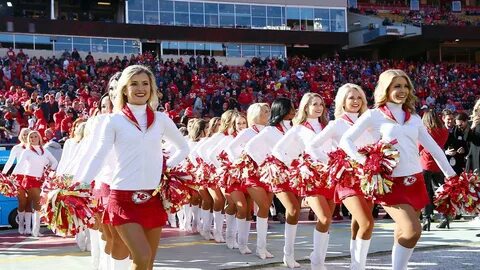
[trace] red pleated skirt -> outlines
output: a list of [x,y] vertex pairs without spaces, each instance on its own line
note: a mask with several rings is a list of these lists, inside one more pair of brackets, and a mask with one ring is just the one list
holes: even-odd
[[422,173],[418,173],[412,176],[400,177],[396,177],[393,179],[394,183],[392,187],[392,192],[385,195],[376,199],[376,201],[383,205],[392,206],[394,205],[405,204],[411,205],[414,209],[418,211],[425,207],[426,205],[430,203],[429,197],[426,188],[423,175]]

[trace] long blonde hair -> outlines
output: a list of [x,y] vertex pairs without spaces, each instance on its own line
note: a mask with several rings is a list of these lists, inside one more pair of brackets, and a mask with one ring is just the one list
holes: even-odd
[[220,122],[221,120],[220,126],[217,132],[218,133],[223,133],[227,131],[234,123],[235,115],[237,112],[234,110],[228,110],[222,114]]
[[428,130],[432,130],[438,128],[443,128],[444,126],[443,122],[442,121],[438,115],[437,115],[433,109],[430,109],[424,113],[422,117],[422,121],[425,126]]
[[292,121],[294,125],[298,125],[302,124],[307,121],[307,108],[311,103],[313,99],[317,97],[320,98],[323,104],[324,108],[322,115],[319,117],[319,121],[322,125],[326,125],[328,123],[327,114],[327,109],[325,103],[323,99],[319,94],[315,93],[307,93],[305,94],[304,94],[300,102],[297,113],[296,114]]
[[[270,112],[270,108],[268,104],[266,103],[255,103],[251,105],[250,105],[247,110],[247,123],[249,127],[253,125],[258,123],[258,120],[264,108],[268,109]],[[270,114],[269,117],[267,118],[270,118]]]
[[37,134],[39,138],[39,145],[41,146],[43,145],[43,141],[42,137],[39,132],[35,130],[32,130],[28,133],[27,138],[27,147],[31,147],[32,146],[31,137],[33,134]]
[[158,103],[158,98],[156,81],[154,76],[150,69],[145,66],[141,65],[131,65],[126,68],[122,73],[119,80],[116,88],[114,91],[115,95],[115,99],[113,100],[114,108],[114,112],[120,112],[123,108],[127,102],[125,92],[130,81],[133,76],[143,73],[147,75],[149,79],[150,87],[150,96],[147,103],[153,110],[156,110]]
[[474,124],[478,124],[480,121],[480,99],[478,99],[475,104],[473,108],[471,116],[470,115],[471,120]]
[[217,124],[222,120],[218,117],[214,117],[212,118],[211,118],[208,124],[208,126],[207,137],[211,137],[212,135],[218,131],[218,129],[216,129]]
[[350,83],[346,83],[339,88],[337,94],[335,98],[335,110],[334,114],[336,119],[341,117],[345,112],[345,107],[346,99],[348,95],[351,91],[356,90],[358,91],[361,97],[362,101],[362,105],[359,111],[359,116],[363,113],[368,109],[367,104],[366,96],[362,88],[358,85]]
[[375,107],[377,108],[384,105],[388,102],[388,90],[391,85],[394,78],[398,77],[402,77],[406,79],[409,86],[409,90],[407,98],[403,106],[406,109],[412,114],[416,114],[415,105],[417,98],[414,94],[415,90],[412,82],[408,76],[403,70],[395,69],[389,69],[380,74],[377,85],[374,92]]
[[28,137],[28,134],[31,130],[28,128],[22,128],[20,132],[19,131],[19,135],[18,138],[21,144],[23,145],[27,144],[27,140],[23,138],[23,137],[27,135]]

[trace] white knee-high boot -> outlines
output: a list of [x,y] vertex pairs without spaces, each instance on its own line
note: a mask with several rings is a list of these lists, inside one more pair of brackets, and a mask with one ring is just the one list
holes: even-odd
[[293,225],[286,223],[285,224],[285,229],[284,234],[285,236],[284,253],[283,261],[285,265],[289,268],[299,268],[300,264],[299,263],[295,261],[294,254],[294,246],[296,235],[297,229],[297,225]]
[[202,219],[203,221],[203,227],[202,232],[203,232],[202,236],[207,240],[212,240],[211,229],[211,221],[212,215],[209,210],[202,210],[204,211],[203,214],[204,215]]
[[224,238],[223,237],[223,229],[224,215],[220,212],[222,211],[215,211],[213,212],[214,222],[214,238],[217,243],[221,243],[225,242]]
[[412,248],[406,248],[397,243],[395,243],[392,249],[392,270],[406,270],[410,258],[412,254],[414,249]]
[[44,236],[39,232],[40,230],[40,217],[41,219],[40,213],[39,211],[35,211],[33,214],[32,234],[32,236],[37,237]]
[[92,265],[92,269],[96,270],[99,269],[100,265],[100,234],[98,230],[88,229],[90,237],[91,245],[91,251]]
[[25,229],[24,234],[31,234],[32,232],[32,212],[25,212]]
[[180,230],[185,230],[185,212],[184,207],[181,207],[177,213],[176,211],[176,214],[178,218],[178,226]]
[[351,262],[350,269],[355,269],[354,267],[357,260],[355,256],[357,254],[355,253],[356,247],[356,240],[352,239],[350,239],[350,250]]
[[256,223],[257,235],[257,243],[256,254],[262,259],[271,258],[275,257],[267,250],[267,241],[268,223],[268,219],[266,218],[257,217]]
[[248,239],[250,228],[250,222],[245,219],[238,219],[237,217],[236,222],[237,220],[238,240],[238,247],[241,254],[249,254],[252,252],[251,251],[248,247]]
[[18,213],[17,218],[18,216],[18,230],[19,234],[25,234],[25,213],[24,211],[22,212],[16,212]]
[[187,204],[183,206],[184,213],[183,224],[184,229],[188,232],[192,232],[192,207],[188,204]]
[[200,212],[200,210],[199,206],[193,205],[192,208],[193,222],[192,227],[192,231],[195,233],[199,232],[201,229]]
[[318,231],[315,228],[314,233],[314,249],[312,253],[310,255],[311,265],[311,269],[314,270],[322,270],[326,269],[325,266],[325,259],[328,247],[329,239],[329,233],[327,232],[323,233]]
[[226,214],[226,242],[227,246],[229,249],[233,249],[235,248],[236,238],[236,228],[237,228],[236,224],[236,220],[235,215],[232,215]]
[[86,234],[84,230],[82,230],[75,235],[75,239],[78,246],[81,251],[86,251]]
[[126,258],[121,260],[117,260],[113,258],[111,258],[111,262],[110,267],[111,265],[111,270],[129,270],[131,266],[133,261],[128,257]]
[[102,270],[110,270],[109,263],[109,259],[110,255],[106,253],[105,254],[106,241],[103,240],[100,234],[99,241],[100,258],[99,265],[99,269]]
[[370,244],[371,240],[367,240],[359,239],[357,241],[356,239],[355,258],[355,265],[354,263],[355,268],[351,268],[351,269],[360,270],[364,270],[366,266],[366,261]]
[[171,214],[173,213],[168,213],[168,221],[170,225],[170,227],[175,228],[177,228],[176,218],[176,214],[175,213]]

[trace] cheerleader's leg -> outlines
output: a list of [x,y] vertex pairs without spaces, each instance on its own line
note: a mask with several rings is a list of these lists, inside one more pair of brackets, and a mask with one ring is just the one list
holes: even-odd
[[395,240],[392,252],[392,270],[403,270],[407,269],[408,262],[413,252],[413,250],[421,236],[422,230],[421,224],[419,218],[419,211],[416,211],[411,205],[405,204],[399,204],[401,205],[384,206],[385,211],[391,216],[395,223]]

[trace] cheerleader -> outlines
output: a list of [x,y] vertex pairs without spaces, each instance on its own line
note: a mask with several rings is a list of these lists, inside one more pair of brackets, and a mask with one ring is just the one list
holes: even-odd
[[[308,147],[313,155],[325,163],[329,162],[326,153],[336,149],[341,138],[345,131],[349,129],[362,113],[368,109],[365,94],[360,86],[348,83],[338,89],[335,99],[335,116],[336,120],[332,121],[316,136]],[[352,235],[350,243],[351,263],[351,269],[365,269],[366,259],[369,247],[374,224],[372,213],[373,201],[365,199],[358,182],[352,187],[337,185],[335,189],[335,196],[334,198],[336,203],[343,203],[352,215],[351,227]],[[359,147],[373,143],[373,139],[368,133],[364,133],[363,135],[355,140],[355,145]]]
[[[275,157],[281,161],[289,168],[292,162],[305,151],[307,146],[316,134],[320,133],[327,122],[327,112],[324,101],[320,95],[315,93],[306,93],[302,98],[297,112],[293,120],[294,127],[285,134],[275,146],[272,152]],[[331,223],[331,218],[335,205],[333,201],[334,188],[316,187],[312,190],[307,192],[307,202],[316,215],[318,219],[314,233],[314,247],[313,251],[310,255],[311,265],[312,269],[320,269],[324,268],[324,263],[329,240],[329,235],[328,231]]]
[[[220,125],[218,132],[213,135],[204,143],[199,147],[198,152],[207,164],[213,165],[216,169],[220,169],[221,164],[217,157],[226,146],[226,145],[233,137],[233,128],[236,111],[228,110],[222,114]],[[220,243],[225,241],[222,234],[224,217],[222,213],[225,205],[225,198],[219,185],[213,178],[217,178],[212,176],[212,178],[209,184],[208,190],[213,199],[213,208],[214,230],[213,237],[216,242]],[[235,207],[233,203],[229,203],[225,210],[227,216],[227,220],[231,219],[228,215],[234,216],[235,212]],[[227,221],[227,231],[229,225]]]
[[[295,114],[295,109],[290,99],[284,98],[278,98],[273,101],[271,108],[271,114],[267,127],[263,129],[260,133],[252,138],[245,146],[245,152],[260,166],[266,166],[265,161],[269,155],[271,155],[274,147],[277,143],[291,127],[291,121]],[[265,189],[264,201],[271,203],[267,191],[273,191],[285,207],[287,216],[284,235],[285,235],[284,253],[283,262],[288,268],[301,267],[294,259],[294,243],[296,235],[298,219],[300,211],[300,205],[301,199],[295,195],[288,185],[282,185],[269,187],[263,184],[265,182],[270,182],[274,179],[266,179],[260,183],[254,184],[253,181],[249,181],[248,186],[255,187],[253,186],[262,187]],[[259,212],[263,215],[263,202],[259,206]],[[257,194],[253,194],[253,198],[257,201]],[[257,237],[262,237],[263,242],[263,236],[257,234]],[[268,256],[267,251],[264,256]],[[260,194],[263,192],[255,192]],[[260,221],[260,228],[262,225]],[[261,251],[259,255],[262,256]]]
[[422,121],[415,111],[415,98],[413,85],[407,74],[401,70],[387,70],[380,75],[374,94],[375,108],[365,112],[345,134],[340,141],[340,147],[351,157],[363,165],[367,158],[359,153],[354,142],[365,132],[369,132],[376,141],[380,140],[388,142],[396,140],[395,146],[399,152],[400,159],[392,174],[394,183],[392,187],[392,191],[377,199],[395,222],[394,241],[392,252],[392,266],[394,270],[402,270],[407,269],[407,265],[415,246],[421,235],[422,229],[419,218],[420,210],[429,203],[429,199],[424,182],[418,148],[418,143],[430,152],[444,174],[448,177],[452,177],[456,174],[449,164],[443,152],[429,134]]
[[[209,179],[200,179],[198,175],[195,175],[195,180],[198,184],[198,191],[201,198],[201,207],[200,211],[201,223],[197,223],[197,231],[207,240],[213,239],[213,236],[211,234],[211,223],[212,217],[211,212],[213,209],[213,199],[208,190],[208,183]],[[207,164],[205,160],[200,155],[199,150],[208,140],[212,135],[217,133],[220,126],[220,118],[215,117],[209,120],[207,135],[203,138],[201,138],[199,142],[194,146],[189,155],[190,160],[198,172],[207,170]],[[198,162],[200,159],[200,163]]]
[[[19,163],[19,159],[22,153],[26,148],[28,134],[31,130],[27,128],[22,128],[19,134],[19,139],[20,143],[12,147],[9,157],[2,170],[2,174],[6,175],[12,167],[15,160],[18,161],[12,172],[12,175],[17,181],[20,184],[23,179],[24,175],[23,170],[25,169],[25,165]],[[32,211],[31,206],[27,204],[27,198],[25,190],[20,187],[18,190],[18,196],[17,194],[18,204],[17,210],[18,216],[18,230],[19,234],[30,234],[31,232]]]
[[[238,233],[237,241],[239,250],[241,254],[250,254],[251,252],[247,245],[250,228],[251,217],[252,201],[247,192],[242,179],[233,180],[231,175],[225,187],[225,193],[230,195],[230,197],[236,208],[236,225]],[[250,105],[247,114],[248,121],[242,114],[237,113],[235,117],[235,133],[239,132],[237,136],[224,148],[230,161],[233,165],[237,159],[239,159],[246,142],[261,130],[262,126],[256,126],[253,120],[255,113],[255,117],[259,114],[262,105],[258,103]],[[231,245],[234,238],[234,231],[228,229],[226,237],[228,241],[227,245]],[[247,122],[250,123],[250,128],[245,129],[247,125]],[[266,105],[268,110],[268,104],[263,104]]]
[[[255,179],[244,179],[246,180],[239,189],[231,192],[232,199],[236,202],[237,210],[237,227],[242,228],[239,224],[245,223],[243,216],[247,217],[250,207],[248,205],[250,198],[256,199],[255,201],[259,207],[257,214],[256,226],[257,230],[257,247],[256,254],[262,259],[274,257],[266,250],[266,237],[268,226],[268,214],[270,205],[273,198],[273,193],[267,194],[263,188],[257,188],[255,184],[260,183],[256,176]],[[245,149],[245,145],[253,138],[260,133],[267,123],[270,116],[270,109],[268,104],[264,103],[257,103],[250,105],[247,111],[247,120],[249,127],[240,133],[229,145],[225,150],[233,162],[238,159]],[[248,241],[248,231],[241,233],[239,229],[238,240],[241,254],[247,253],[248,249],[246,245]],[[254,195],[260,194],[255,197],[249,195],[251,190]],[[246,189],[251,186],[246,193]]]
[[58,164],[56,172],[57,175],[73,175],[73,170],[75,163],[73,162],[76,157],[78,157],[80,147],[79,147],[84,135],[84,131],[85,123],[80,128],[80,124],[85,122],[85,120],[80,118],[73,123],[70,132],[70,138],[66,140],[64,144],[61,158]]
[[[200,225],[200,218],[199,207],[202,203],[202,199],[198,191],[199,187],[197,185],[196,191],[192,195],[190,201],[190,205],[185,205],[184,209],[185,213],[184,228],[185,226],[186,231],[196,233]],[[206,137],[208,130],[208,122],[202,119],[195,119],[191,125],[188,134],[188,143],[191,154],[200,142],[200,140]],[[189,155],[186,162],[190,163],[191,165],[196,164]],[[191,170],[193,178],[195,176]]]
[[40,227],[40,215],[41,217],[40,208],[40,195],[43,182],[44,173],[47,166],[53,170],[57,167],[58,163],[51,153],[43,149],[43,142],[40,133],[37,131],[30,131],[27,136],[27,144],[25,149],[20,156],[19,160],[19,164],[25,166],[24,173],[25,174],[22,180],[21,187],[26,191],[27,197],[27,204],[31,204],[34,211],[32,229],[31,235],[35,237],[43,236],[39,233]]
[[131,65],[124,70],[119,80],[116,90],[116,97],[114,101],[114,113],[103,122],[99,142],[86,166],[86,170],[76,177],[83,183],[89,183],[98,175],[111,148],[116,158],[113,176],[109,198],[104,215],[104,220],[113,226],[126,245],[133,260],[133,265],[131,269],[152,269],[162,229],[166,222],[167,215],[163,207],[161,198],[152,197],[154,189],[158,187],[162,177],[163,155],[162,150],[162,140],[167,139],[179,150],[167,160],[167,167],[175,167],[188,155],[188,145],[172,121],[164,113],[154,112],[152,108],[156,108],[158,99],[156,89],[155,77],[147,67],[136,65]]

